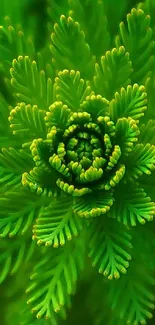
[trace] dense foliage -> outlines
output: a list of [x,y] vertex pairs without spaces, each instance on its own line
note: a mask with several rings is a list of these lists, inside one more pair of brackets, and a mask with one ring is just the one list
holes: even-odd
[[[154,255],[155,244],[154,235],[155,193],[154,187],[155,175],[155,115],[154,111],[155,91],[155,24],[154,17],[155,4],[153,0],[148,0],[135,6],[121,23],[116,27],[128,7],[128,2],[120,1],[120,8],[113,3],[110,7],[107,0],[73,0],[53,1],[49,0],[43,14],[39,12],[36,18],[27,24],[19,9],[16,20],[23,22],[23,26],[16,23],[14,14],[13,24],[7,15],[0,29],[0,73],[1,83],[0,108],[0,280],[4,313],[4,325],[53,325],[74,323],[78,321],[95,325],[146,325],[152,317],[155,306],[154,285],[155,262]],[[38,21],[46,23],[41,35],[38,35],[40,28]],[[35,12],[35,1],[31,8],[32,17]],[[29,12],[29,5],[24,1],[25,8],[25,12]]]

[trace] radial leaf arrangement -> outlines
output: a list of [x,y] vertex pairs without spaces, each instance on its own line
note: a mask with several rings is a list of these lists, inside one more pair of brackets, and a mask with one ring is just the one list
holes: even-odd
[[[155,144],[154,91],[155,49],[154,29],[149,11],[149,1],[134,8],[127,15],[124,22],[120,22],[118,33],[114,38],[110,35],[104,1],[90,0],[66,0],[58,5],[56,1],[48,1],[48,35],[45,47],[37,54],[31,37],[27,39],[20,26],[12,26],[8,16],[4,20],[4,26],[0,28],[0,57],[3,82],[0,98],[0,280],[3,296],[7,302],[5,308],[5,325],[14,325],[58,325],[62,323],[69,325],[72,310],[82,309],[88,303],[88,313],[93,325],[144,325],[149,323],[154,314],[155,302],[154,288],[155,260],[154,256],[155,242],[155,226],[154,222],[155,208]],[[83,307],[81,298],[74,308],[75,298],[81,285],[83,288],[86,281],[89,289]],[[10,310],[14,310],[12,318]],[[76,322],[76,315],[72,324]]]

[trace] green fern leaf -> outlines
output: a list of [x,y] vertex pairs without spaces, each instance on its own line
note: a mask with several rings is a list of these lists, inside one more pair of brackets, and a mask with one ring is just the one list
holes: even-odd
[[89,246],[90,246],[89,258],[91,257],[93,266],[98,268],[98,272],[109,278],[110,280],[114,278],[117,279],[119,278],[121,273],[126,274],[127,270],[129,266],[129,262],[131,259],[131,253],[130,251],[132,247],[131,240],[131,236],[125,227],[122,226],[117,222],[112,219],[106,220],[105,224],[103,221],[103,217],[102,215],[99,221],[98,219],[91,223],[91,229],[90,233],[91,237]]
[[13,135],[15,135],[21,138],[22,144],[22,145],[26,146],[30,144],[34,138],[45,138],[46,136],[46,127],[44,119],[46,112],[43,110],[39,109],[37,105],[32,106],[28,104],[27,106],[25,103],[21,103],[11,110],[9,118],[10,125]]
[[62,101],[56,101],[49,107],[49,111],[46,113],[45,122],[48,130],[51,131],[53,127],[53,131],[56,127],[58,131],[59,130],[64,131],[66,127],[68,119],[71,114],[71,111],[66,104],[65,106]]
[[93,58],[90,52],[90,46],[86,43],[85,38],[85,34],[81,29],[79,23],[74,21],[71,17],[66,17],[63,15],[61,15],[59,25],[57,22],[54,26],[54,30],[51,36],[52,44],[50,48],[53,56],[52,60],[56,70],[64,70],[62,69],[76,70],[80,71],[82,77],[88,78],[92,76],[94,70],[94,66],[95,58]]
[[76,111],[79,110],[80,105],[91,92],[91,88],[90,87],[84,80],[80,78],[80,72],[78,71],[70,70],[72,71],[67,70],[63,70],[58,73],[58,77],[56,77],[55,82],[55,88],[56,100],[61,101],[69,107],[72,111]]
[[107,122],[105,126],[104,132],[107,132],[107,126],[109,125],[114,132],[114,127],[110,121],[108,117],[109,113],[109,104],[108,100],[107,100],[100,95],[96,95],[92,94],[88,96],[87,96],[85,100],[81,103],[80,110],[85,111],[83,112],[88,112],[94,120],[98,117],[99,117],[103,116],[107,121]]
[[129,57],[129,53],[124,50],[126,49],[122,46],[117,49],[115,48],[110,51],[107,51],[105,55],[101,57],[101,61],[100,64],[96,63],[95,68],[94,85],[95,91],[107,99],[110,100],[112,99],[116,91],[119,91],[122,86],[126,87],[130,82],[130,77],[132,70],[132,64]]
[[[81,271],[83,267],[84,257],[84,248],[82,243],[76,240],[74,247],[70,244],[67,249],[67,246],[64,252],[63,248],[62,248],[51,253],[49,250],[44,252],[44,255],[41,260],[34,268],[34,272],[31,277],[32,283],[27,290],[29,297],[28,304],[31,304],[32,308],[32,311],[36,313],[37,318],[45,317],[48,320],[51,316],[52,310],[59,312],[64,305],[70,303],[70,299],[69,296],[74,293],[75,289],[75,285]],[[44,273],[44,277],[40,276]]]
[[33,232],[34,234],[33,239],[36,239],[38,245],[45,244],[45,246],[51,246],[56,247],[63,246],[67,240],[71,240],[73,236],[77,236],[83,227],[82,222],[80,218],[73,215],[72,210],[72,202],[71,198],[67,197],[57,199],[53,200],[50,205],[43,210],[41,210],[36,221],[36,223],[33,228]]
[[108,25],[105,13],[104,4],[102,0],[100,1],[93,1],[89,0],[85,1],[77,0],[76,1],[72,0],[70,2],[70,9],[69,13],[74,20],[80,22],[80,24],[86,36],[86,41],[87,39],[89,46],[90,44],[91,51],[97,58],[99,57],[109,49],[110,43],[110,36],[108,30]]
[[112,206],[113,202],[112,192],[99,191],[97,197],[92,195],[92,194],[85,195],[79,198],[77,198],[74,200],[73,207],[73,212],[79,216],[80,217],[85,217],[87,218],[99,216],[106,213],[109,211],[111,206]]
[[120,35],[116,39],[116,46],[119,47],[122,43],[126,49],[130,54],[131,59],[133,67],[133,72],[131,78],[132,83],[139,82],[137,83],[144,84],[146,79],[152,71],[153,65],[155,60],[154,55],[154,46],[155,42],[152,39],[152,30],[150,26],[150,16],[145,14],[141,9],[137,9],[133,8],[127,16],[127,29],[122,21],[120,24]]
[[[5,195],[2,193],[0,196],[0,238],[3,238],[7,236],[13,237],[20,233],[20,234],[24,234],[31,228],[33,223],[36,216],[39,212],[41,206],[48,205],[49,203],[48,199],[43,201],[30,192],[18,186],[12,190],[7,191]],[[16,208],[18,204],[18,209]]]
[[[20,185],[21,179],[21,174],[27,170],[28,170],[33,167],[33,162],[31,157],[29,153],[28,153],[22,149],[18,150],[15,149],[10,147],[11,148],[3,148],[1,149],[0,158],[0,188],[3,187],[2,191],[7,190],[11,187],[17,186]],[[4,186],[6,187],[4,189],[3,185]]]
[[127,171],[126,176],[127,178],[138,179],[141,175],[145,174],[147,175],[151,175],[152,170],[154,170],[155,168],[155,146],[153,145],[148,144],[148,143],[144,145],[139,143],[140,144],[136,144],[129,156],[127,161],[126,162]]
[[126,89],[125,88],[121,88],[120,93],[116,92],[115,94],[115,98],[110,102],[110,107],[109,107],[111,119],[115,122],[117,122],[117,119],[120,118],[126,117],[130,117],[136,120],[144,116],[144,113],[147,108],[147,94],[146,94],[144,86],[138,86],[138,84],[134,84],[133,86],[129,85],[128,85]]
[[130,118],[121,118],[117,120],[115,131],[116,133],[116,143],[118,143],[121,149],[121,153],[127,156],[132,150],[135,142],[137,142],[140,132],[137,126],[136,121]]
[[51,78],[46,78],[46,74],[44,70],[39,71],[38,66],[36,61],[32,61],[29,56],[22,57],[24,56],[18,56],[18,59],[14,59],[12,65],[14,66],[10,69],[11,77],[11,83],[15,90],[16,90],[15,97],[18,101],[26,103],[24,104],[37,105],[41,109],[47,109],[53,101],[54,92],[53,91],[53,84]]
[[[136,226],[137,222],[141,223],[142,225],[146,223],[146,221],[152,221],[155,213],[155,205],[147,195],[143,189],[138,187],[133,184],[129,184],[128,182],[128,185],[123,187],[118,188],[118,193],[117,191],[115,198],[115,202],[109,213],[110,216],[117,219],[117,220],[125,225],[127,225]],[[120,194],[117,194],[121,192],[121,203],[120,200]]]
[[28,40],[21,29],[21,26],[18,25],[17,27],[13,26],[10,19],[7,15],[4,19],[4,25],[0,27],[0,61],[1,67],[3,71],[5,74],[9,73],[9,68],[11,67],[11,63],[13,59],[21,55],[28,55],[33,58],[35,55],[35,51],[33,41],[29,36]]

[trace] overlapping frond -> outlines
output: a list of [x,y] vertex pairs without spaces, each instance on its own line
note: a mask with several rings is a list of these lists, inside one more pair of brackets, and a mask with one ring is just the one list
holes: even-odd
[[70,4],[70,9],[69,13],[74,20],[80,22],[80,24],[85,33],[87,42],[90,45],[91,51],[97,58],[99,57],[109,49],[110,43],[110,35],[108,29],[108,24],[107,19],[105,14],[104,1],[93,1],[89,0],[85,1],[77,0],[76,1],[72,0],[68,3]]
[[25,170],[29,170],[33,165],[33,161],[29,153],[28,154],[25,150],[21,149],[18,150],[11,147],[9,148],[3,148],[1,149],[0,158],[0,192],[4,192],[15,186],[19,186],[21,181],[21,175]]
[[136,144],[129,156],[129,160],[127,162],[126,160],[127,171],[126,176],[127,178],[138,179],[141,175],[145,174],[147,175],[151,175],[152,170],[154,170],[155,168],[155,146],[148,143],[146,144],[145,144],[140,143]]
[[44,118],[47,111],[39,109],[37,105],[35,105],[31,106],[30,104],[26,105],[25,103],[19,103],[16,107],[11,109],[9,118],[10,126],[12,133],[17,136],[21,138],[22,146],[26,147],[26,144],[30,145],[33,139],[36,138],[45,138],[46,136],[46,127]]
[[155,60],[154,55],[154,45],[155,43],[152,38],[152,30],[150,26],[150,16],[145,14],[141,9],[137,9],[133,8],[127,16],[127,28],[125,27],[125,23],[123,22],[120,23],[120,36],[116,37],[116,46],[118,47],[122,44],[128,52],[129,52],[133,67],[133,72],[131,78],[132,83],[138,82],[139,84],[143,84],[148,76],[152,73],[153,65]]
[[89,243],[90,248],[89,257],[91,257],[92,265],[98,269],[98,272],[102,274],[112,280],[113,278],[118,279],[121,274],[126,274],[129,266],[129,262],[131,259],[131,250],[132,246],[131,241],[131,236],[127,229],[123,226],[121,226],[118,222],[111,219],[103,221],[103,215],[100,218],[91,223],[91,229],[90,236],[91,234],[90,245]]
[[80,110],[79,109],[80,105],[90,93],[92,93],[90,86],[83,80],[85,79],[80,78],[80,72],[78,71],[70,70],[63,70],[58,73],[58,77],[56,77],[55,82],[55,90],[56,100],[61,101],[74,111]]
[[12,60],[17,57],[21,55],[29,55],[32,59],[35,55],[35,51],[33,42],[32,38],[31,38],[26,39],[26,37],[20,26],[12,26],[11,20],[7,15],[4,20],[4,25],[0,27],[0,62],[2,71],[6,73],[5,74],[8,78],[9,69],[11,65]]
[[147,94],[146,94],[144,86],[140,86],[137,84],[132,85],[134,86],[128,85],[126,89],[121,87],[120,92],[115,92],[115,98],[111,100],[109,110],[110,108],[110,113],[111,119],[116,123],[118,118],[129,117],[133,118],[135,120],[139,120],[139,118],[143,117],[145,112],[147,108]]
[[51,78],[47,78],[44,70],[39,71],[38,67],[37,62],[33,60],[28,56],[18,56],[18,58],[13,60],[12,67],[10,70],[11,76],[11,83],[15,91],[15,96],[17,100],[26,104],[37,105],[41,109],[47,109],[52,102],[53,102],[54,98],[53,82]]
[[130,55],[122,45],[118,49],[114,48],[110,51],[107,51],[104,56],[101,57],[101,59],[100,63],[96,63],[95,66],[95,70],[94,83],[95,91],[107,99],[110,100],[112,99],[116,91],[119,91],[120,88],[124,86],[125,88],[130,82],[130,76],[132,72],[132,64],[130,60]]
[[92,194],[89,194],[75,199],[73,206],[73,212],[79,216],[80,217],[90,218],[91,217],[97,217],[106,213],[109,211],[111,206],[112,206],[113,202],[112,192],[110,192],[100,191],[97,197]]
[[72,208],[72,199],[69,197],[62,198],[56,199],[51,202],[49,206],[42,210],[40,212],[36,221],[33,227],[33,232],[34,234],[33,239],[37,240],[37,244],[40,245],[50,246],[57,247],[62,246],[68,241],[69,241],[81,231],[83,227],[83,223],[79,217],[73,215]]
[[55,67],[59,71],[64,69],[75,70],[80,71],[82,77],[86,77],[86,79],[91,78],[94,71],[94,65],[95,59],[92,57],[89,46],[85,39],[85,34],[81,29],[79,23],[74,21],[71,17],[67,17],[63,15],[61,15],[59,23],[55,23],[53,32],[51,35],[52,44],[51,45],[51,50],[53,58],[52,60]]
[[[37,318],[45,317],[45,319],[51,318],[53,310],[58,313],[64,305],[70,305],[70,295],[74,293],[77,280],[83,267],[84,259],[84,247],[83,242],[76,240],[74,244],[70,243],[68,247],[64,250],[63,248],[51,252],[47,247],[45,251],[41,258],[41,261],[37,263],[34,269],[33,274],[31,277],[32,283],[27,290],[29,296],[28,303],[32,306],[32,310],[36,315]],[[42,273],[44,275],[42,278]]]
[[116,143],[118,143],[121,149],[121,151],[122,155],[126,155],[126,156],[132,151],[134,144],[134,143],[138,141],[138,137],[140,133],[140,132],[136,123],[136,121],[131,118],[125,118],[125,117],[117,120],[115,131],[116,133]]
[[[147,195],[143,189],[133,184],[129,184],[126,186],[118,188],[119,192],[114,194],[116,194],[115,198],[115,202],[109,213],[110,216],[117,219],[117,220],[125,225],[134,226],[138,223],[142,224],[142,225],[146,223],[146,221],[152,221],[155,213],[155,205]],[[120,194],[121,196],[121,202],[120,199]]]

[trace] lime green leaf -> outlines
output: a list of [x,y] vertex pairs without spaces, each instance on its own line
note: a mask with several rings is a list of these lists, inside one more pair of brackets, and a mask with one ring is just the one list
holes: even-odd
[[13,133],[13,135],[16,135],[20,137],[24,145],[27,143],[29,144],[35,138],[45,138],[46,136],[46,127],[44,119],[46,111],[39,109],[37,105],[35,105],[31,106],[30,104],[26,105],[25,103],[19,103],[16,107],[11,110],[9,118],[10,126],[11,129]]
[[113,219],[109,219],[104,220],[100,218],[100,220],[97,219],[95,222],[91,223],[91,231],[90,248],[89,257],[91,257],[93,266],[98,268],[99,273],[103,273],[103,275],[108,277],[110,280],[114,278],[117,279],[119,278],[121,273],[126,274],[127,270],[126,270],[129,266],[129,261],[131,260],[131,256],[130,251],[132,247],[131,240],[131,236],[125,227]]
[[72,197],[63,197],[61,198],[57,198],[51,202],[49,206],[40,211],[36,223],[33,228],[33,232],[34,234],[33,239],[36,239],[38,245],[44,244],[46,246],[51,246],[55,247],[62,246],[66,243],[66,241],[71,240],[73,236],[77,236],[81,230],[83,226],[81,219],[72,213]]
[[91,92],[91,89],[89,85],[81,78],[80,77],[80,72],[78,71],[70,70],[63,70],[58,73],[58,77],[55,78],[55,88],[56,100],[61,101],[69,107],[72,111],[76,111],[79,110],[80,105]]
[[99,216],[108,212],[113,203],[113,199],[112,194],[111,192],[99,191],[95,194],[88,194],[74,200],[73,208],[73,212],[79,216],[80,217],[86,217],[86,218]]
[[71,111],[66,104],[65,106],[64,103],[64,102],[59,101],[55,101],[49,108],[49,111],[47,112],[45,117],[45,121],[47,128],[50,132],[52,127],[55,128],[57,128],[57,132],[58,130],[62,130],[64,131],[66,127],[70,114],[71,116]]
[[127,28],[125,27],[125,23],[121,22],[120,25],[120,35],[116,39],[116,44],[118,48],[123,42],[124,47],[130,54],[131,59],[133,66],[133,72],[131,78],[132,83],[137,82],[144,85],[146,79],[152,71],[153,65],[155,60],[154,57],[154,46],[155,42],[152,39],[152,30],[150,27],[150,16],[145,14],[141,9],[137,9],[133,8],[127,16]]
[[21,149],[17,150],[11,147],[7,149],[6,148],[2,148],[0,155],[0,163],[1,167],[2,167],[10,171],[10,172],[14,172],[16,174],[20,174],[24,171],[27,170],[33,166],[33,162],[30,154],[25,151],[26,150]]
[[136,144],[132,151],[128,157],[128,159],[126,162],[127,171],[126,176],[127,178],[138,179],[139,177],[140,176],[144,174],[149,175],[151,175],[152,170],[154,170],[155,168],[155,146],[148,143],[146,144]]
[[89,46],[85,40],[85,34],[81,29],[79,23],[74,21],[71,17],[66,17],[63,15],[61,15],[59,25],[57,22],[54,26],[54,30],[51,36],[52,43],[51,48],[53,59],[53,63],[57,70],[61,70],[65,69],[72,70],[76,70],[80,71],[82,77],[86,77],[87,78],[91,77],[94,71],[94,59],[91,54]]
[[33,58],[35,55],[35,51],[33,41],[29,36],[28,40],[27,38],[19,25],[15,27],[14,25],[13,27],[9,17],[7,15],[4,20],[4,25],[0,27],[0,63],[5,73],[9,73],[9,68],[11,67],[11,63],[14,58],[19,56],[22,55],[28,55]]
[[138,120],[139,118],[144,116],[144,112],[146,111],[147,107],[147,94],[146,94],[144,86],[138,86],[138,84],[134,84],[133,86],[129,85],[128,85],[126,89],[125,88],[121,88],[120,93],[116,92],[115,94],[115,98],[110,102],[110,108],[109,106],[111,119],[116,123],[118,118],[129,117],[134,118],[132,119]]
[[137,126],[136,121],[131,118],[121,118],[117,120],[115,131],[116,133],[116,143],[120,146],[121,150],[121,153],[127,155],[132,151],[134,143],[137,142],[138,138],[138,136],[140,132]]
[[112,99],[116,91],[119,91],[120,87],[124,86],[125,88],[130,82],[130,77],[132,70],[132,64],[129,57],[129,53],[125,51],[125,49],[122,45],[119,49],[114,48],[110,51],[107,51],[105,55],[101,57],[101,61],[100,64],[96,63],[95,68],[96,73],[95,74],[94,81],[95,91],[100,94],[104,97],[110,100]]
[[39,71],[38,66],[36,61],[32,61],[29,56],[22,57],[24,56],[19,56],[18,59],[14,59],[12,65],[14,66],[10,69],[11,77],[12,77],[11,82],[12,85],[16,91],[15,95],[18,101],[25,102],[26,104],[37,105],[41,109],[48,109],[48,107],[53,101],[54,92],[53,91],[53,84],[51,78],[47,78],[44,70]]
[[[117,193],[115,193],[115,202],[109,213],[109,215],[116,219],[120,222],[126,225],[136,226],[137,222],[142,224],[142,225],[146,223],[146,221],[152,221],[155,213],[155,203],[151,202],[151,199],[147,195],[143,189],[138,187],[134,184],[128,184],[128,185],[118,188]],[[121,202],[120,199],[120,194],[121,196]]]
[[[93,120],[94,120],[99,116],[101,116],[105,117],[106,113],[108,115],[109,106],[109,102],[104,98],[100,95],[96,95],[92,94],[91,95],[86,97],[86,98],[82,103],[80,107],[81,110],[82,108],[82,111],[90,113]],[[109,122],[108,120],[107,123]],[[107,126],[106,127],[107,129]]]
[[84,247],[83,242],[81,242],[76,239],[74,245],[69,244],[65,249],[61,248],[57,250],[52,251],[46,248],[40,262],[34,267],[34,272],[31,277],[32,283],[27,290],[29,297],[28,304],[31,304],[32,310],[36,315],[37,318],[45,317],[47,319],[51,318],[52,309],[53,310],[58,313],[62,306],[67,305],[70,300],[70,295],[74,293],[77,280],[82,269],[83,269],[84,257]]
[[76,21],[80,22],[80,24],[86,36],[86,40],[87,40],[92,52],[97,58],[107,51],[110,45],[110,36],[109,34],[107,25],[108,25],[105,13],[104,4],[102,0],[100,1],[93,1],[89,0],[85,1],[76,0],[78,1],[71,0],[70,3],[70,9],[69,13],[73,18]]
[[33,167],[33,162],[31,157],[29,153],[28,153],[22,149],[16,150],[16,149],[9,147],[11,148],[2,148],[0,155],[0,192],[2,187],[2,192],[4,192],[10,188],[20,184],[21,180],[21,177],[22,173],[28,170]]

